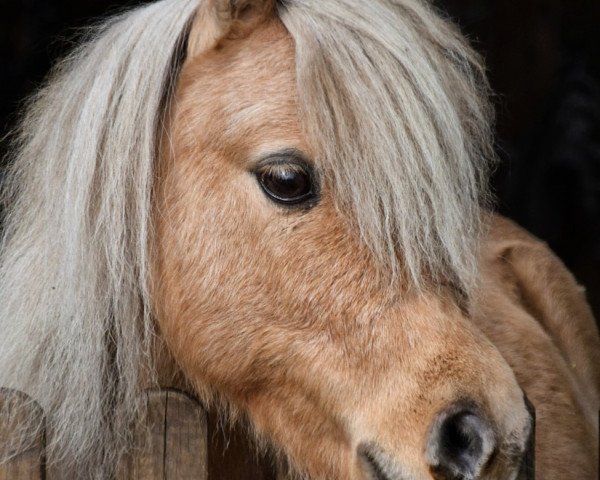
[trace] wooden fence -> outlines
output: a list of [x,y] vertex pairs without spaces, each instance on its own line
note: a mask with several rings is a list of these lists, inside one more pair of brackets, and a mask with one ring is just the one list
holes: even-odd
[[[118,466],[116,480],[285,480],[273,470],[272,459],[257,456],[241,431],[235,430],[224,431],[217,419],[217,415],[209,415],[195,399],[184,393],[174,390],[163,390],[146,392],[147,416],[134,433],[132,451]],[[11,423],[4,419],[0,419],[0,444],[11,436],[13,429],[20,419],[35,416],[43,427],[36,434],[27,439],[27,448],[19,452],[9,464],[0,465],[0,480],[58,480],[58,476],[53,474],[51,467],[46,467],[45,446],[47,440],[44,423],[44,414],[39,406],[20,393],[0,388],[0,406],[9,404]]]
[[[222,431],[218,421],[204,410],[196,400],[187,394],[174,390],[161,390],[146,392],[147,414],[145,422],[141,423],[134,434],[134,444],[129,455],[118,465],[116,480],[285,480],[285,476],[276,472],[271,459],[256,457],[241,431]],[[21,418],[37,418],[42,426],[27,442],[27,448],[17,453],[12,461],[7,464],[0,465],[0,480],[59,480],[46,465],[45,449],[46,439],[43,410],[21,393],[0,388],[0,406],[9,406],[13,423],[9,424],[5,419],[0,419],[0,443],[11,436],[11,431]],[[524,462],[519,480],[534,480],[533,444],[534,440],[532,435],[529,452]]]

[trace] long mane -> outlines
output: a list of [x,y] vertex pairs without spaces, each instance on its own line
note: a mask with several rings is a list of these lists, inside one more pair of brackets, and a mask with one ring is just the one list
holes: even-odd
[[[4,230],[0,258],[0,386],[21,390],[37,400],[46,412],[52,436],[48,455],[81,477],[106,478],[127,444],[129,427],[140,407],[136,401],[142,377],[152,378],[151,352],[153,333],[148,284],[150,249],[153,175],[162,116],[179,69],[177,59],[199,0],[163,0],[115,17],[90,33],[88,41],[60,64],[47,83],[32,100],[18,131],[5,191]],[[485,185],[491,152],[490,118],[485,77],[480,61],[451,26],[439,18],[426,3],[415,0],[288,0],[278,4],[279,14],[295,41],[300,105],[304,128],[335,188],[339,208],[346,211],[379,263],[392,272],[407,271],[407,281],[419,289],[425,275],[451,279],[467,290],[474,283],[481,200],[487,195]]]
[[112,18],[89,33],[89,40],[62,62],[32,102],[20,127],[7,186],[7,202],[0,268],[0,386],[23,391],[38,401],[47,414],[51,434],[48,456],[55,463],[67,459],[75,477],[108,478],[111,466],[127,442],[127,432],[138,407],[136,400],[144,367],[148,367],[152,334],[147,286],[152,182],[162,110],[176,71],[176,59],[190,19],[198,4],[193,0],[164,0]]

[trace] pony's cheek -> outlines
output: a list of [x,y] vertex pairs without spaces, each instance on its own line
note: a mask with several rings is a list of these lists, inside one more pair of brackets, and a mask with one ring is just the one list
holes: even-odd
[[[298,317],[308,317],[301,303],[287,302],[281,305],[282,292],[294,289],[284,285],[285,281],[302,281],[294,274],[276,274],[284,270],[282,262],[305,261],[309,256],[297,250],[293,255],[283,255],[282,245],[290,246],[293,218],[281,214],[268,203],[252,179],[242,177],[232,185],[211,185],[211,189],[182,172],[164,194],[169,207],[162,210],[170,214],[157,216],[156,229],[157,245],[153,273],[153,297],[158,326],[167,343],[190,377],[221,386],[225,383],[243,384],[238,377],[250,376],[256,380],[258,374],[249,372],[260,365],[260,348],[252,346],[252,338],[269,338],[269,329],[286,323],[290,318],[289,311],[293,310]],[[227,358],[235,358],[239,365],[229,374]],[[307,270],[296,265],[289,271]],[[196,218],[195,222],[179,221],[187,218]]]

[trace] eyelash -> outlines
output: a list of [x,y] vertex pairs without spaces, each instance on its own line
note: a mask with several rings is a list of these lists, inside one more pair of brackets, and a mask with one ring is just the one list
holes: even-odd
[[296,155],[280,155],[276,157],[268,157],[255,169],[254,173],[261,188],[271,201],[284,206],[291,206],[306,205],[316,200],[318,195],[318,183],[312,168]]

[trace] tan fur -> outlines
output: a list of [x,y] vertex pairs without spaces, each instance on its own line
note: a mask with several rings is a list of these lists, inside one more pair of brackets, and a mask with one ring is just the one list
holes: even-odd
[[201,3],[195,16],[193,26],[188,37],[187,51],[189,56],[196,56],[218,45],[221,40],[226,37],[241,37],[253,29],[273,12],[275,5],[274,0],[206,0]]
[[527,414],[514,375],[496,349],[474,328],[456,304],[452,291],[430,285],[427,293],[411,290],[401,291],[381,283],[381,275],[360,238],[335,206],[331,185],[325,182],[319,205],[308,212],[286,211],[267,200],[249,170],[266,153],[292,147],[312,158],[299,121],[295,87],[294,45],[278,20],[270,20],[244,38],[223,38],[216,47],[189,58],[184,65],[170,119],[170,131],[157,183],[156,254],[153,295],[160,332],[181,369],[197,391],[208,401],[217,396],[231,407],[247,413],[260,436],[266,436],[290,458],[292,466],[316,479],[363,479],[364,469],[356,451],[360,443],[374,444],[388,455],[398,474],[413,478],[430,478],[424,452],[429,425],[436,414],[462,398],[478,402],[493,421],[500,437],[500,454],[488,472],[491,478],[509,478],[519,465],[514,453],[522,451],[528,433]]
[[600,342],[596,325],[582,289],[561,263],[549,250],[547,246],[508,221],[497,217],[490,217],[491,229],[482,249],[482,267],[483,281],[475,303],[473,317],[475,323],[498,348],[515,373],[520,384],[536,408],[537,420],[537,441],[536,450],[538,479],[596,479],[597,473],[599,388],[600,384]]

